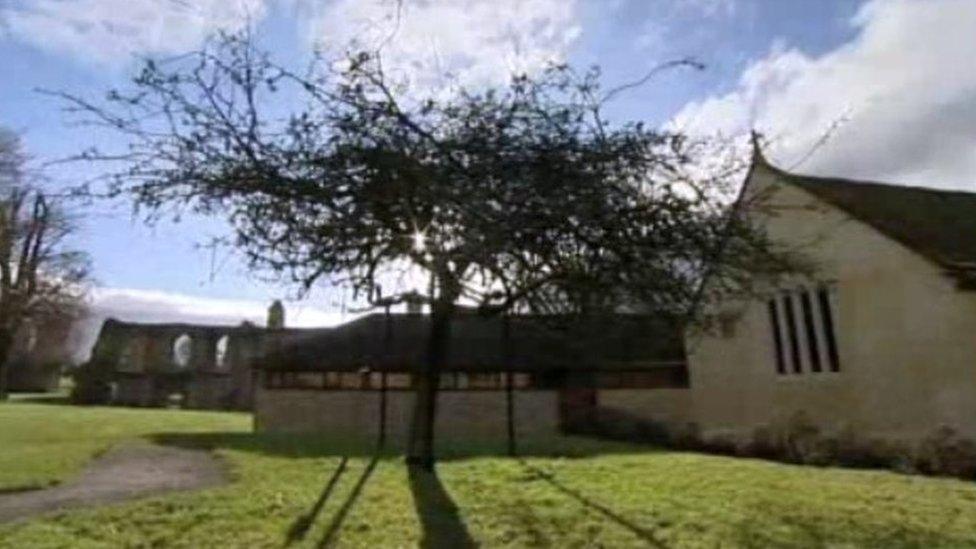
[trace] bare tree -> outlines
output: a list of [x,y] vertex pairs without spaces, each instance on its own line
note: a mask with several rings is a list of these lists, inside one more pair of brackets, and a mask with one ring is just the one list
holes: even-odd
[[65,240],[74,230],[60,203],[28,184],[29,176],[25,168],[27,160],[17,135],[5,130],[0,130],[0,400],[6,399],[9,374],[8,358],[14,339],[24,323],[30,319],[56,315],[75,315],[80,307],[84,290],[81,284],[87,276],[88,262],[85,254],[65,248]]
[[[84,121],[112,128],[129,139],[129,148],[120,154],[92,150],[81,158],[125,163],[108,181],[109,196],[129,195],[151,222],[176,204],[203,214],[225,214],[250,265],[289,277],[303,289],[322,282],[345,286],[371,305],[388,307],[419,288],[382,288],[393,272],[405,269],[420,273],[431,314],[426,360],[414,379],[417,396],[409,452],[409,460],[429,468],[433,460],[433,430],[440,370],[446,359],[452,321],[460,304],[475,305],[485,314],[528,311],[564,315],[637,307],[692,322],[695,303],[703,299],[703,275],[728,284],[710,283],[709,289],[746,288],[745,280],[756,271],[781,272],[790,266],[740,210],[731,208],[721,177],[700,175],[689,166],[699,145],[682,135],[652,129],[639,122],[612,124],[601,114],[604,103],[620,90],[601,92],[598,70],[578,72],[566,65],[553,66],[536,76],[515,75],[507,87],[417,97],[385,72],[379,55],[360,52],[308,75],[275,64],[241,35],[222,36],[197,53],[161,62],[148,61],[129,90],[109,92],[104,103],[58,92]],[[282,97],[298,108],[281,117]],[[718,247],[734,249],[736,253],[718,254]]]

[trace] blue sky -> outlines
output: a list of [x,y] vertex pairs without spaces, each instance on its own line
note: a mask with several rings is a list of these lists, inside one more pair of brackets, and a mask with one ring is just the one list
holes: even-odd
[[[969,0],[447,0],[405,0],[398,27],[385,49],[386,58],[416,81],[437,86],[438,69],[451,69],[467,85],[499,84],[512,68],[532,71],[553,58],[602,66],[608,85],[632,81],[663,60],[691,56],[707,64],[704,72],[672,71],[621,97],[612,107],[612,116],[658,124],[671,122],[691,132],[739,134],[755,127],[776,138],[770,156],[790,167],[831,124],[838,126],[831,140],[798,170],[935,186],[976,189],[976,78],[971,53],[976,47],[976,2]],[[336,49],[356,38],[364,43],[390,35],[394,10],[387,0],[10,0],[0,6],[0,124],[20,131],[37,164],[75,153],[94,144],[119,145],[116,139],[69,123],[58,102],[34,91],[43,88],[96,97],[130,77],[138,55],[167,55],[193,49],[214,30],[251,24],[262,42],[281,60],[301,61],[315,45]],[[270,298],[286,296],[289,288],[259,280],[224,249],[213,255],[197,246],[225,230],[220,219],[194,219],[149,228],[133,220],[127,204],[99,204],[85,210],[78,245],[91,253],[100,289],[93,296],[98,312],[140,320],[184,319],[233,322],[244,316],[259,321]],[[290,305],[291,320],[303,325],[338,321],[339,299],[335,293],[320,287],[305,302]],[[95,167],[74,164],[49,167],[50,186],[66,186],[95,173]]]

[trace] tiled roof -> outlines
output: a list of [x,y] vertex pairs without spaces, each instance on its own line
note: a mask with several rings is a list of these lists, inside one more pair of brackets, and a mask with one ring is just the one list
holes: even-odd
[[[518,315],[511,317],[508,343],[503,336],[503,320],[466,313],[457,315],[452,324],[447,369],[473,371],[500,371],[510,366],[519,371],[538,371],[558,369],[626,369],[681,364],[685,361],[683,338],[675,325],[647,315],[609,315],[580,323],[561,323],[547,317]],[[431,317],[421,314],[371,314],[325,332],[289,337],[256,363],[257,367],[287,370],[355,370],[361,368],[392,371],[410,371],[423,365]]]
[[791,184],[844,211],[853,217],[950,271],[976,269],[976,192],[953,191],[835,178],[807,176],[790,173],[768,165],[759,153],[755,161],[762,162],[784,182]]

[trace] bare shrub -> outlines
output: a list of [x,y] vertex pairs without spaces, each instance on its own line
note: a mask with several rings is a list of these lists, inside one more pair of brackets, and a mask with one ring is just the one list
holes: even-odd
[[745,455],[767,459],[781,459],[784,453],[782,445],[779,439],[770,427],[766,426],[759,426],[753,432],[750,441],[743,450]]
[[836,464],[848,467],[861,468],[885,468],[904,473],[910,473],[915,472],[913,454],[909,445],[902,442],[877,438],[866,438],[849,429],[845,429],[836,437],[832,439]]
[[947,475],[968,478],[976,477],[976,443],[969,439],[962,439],[952,427],[942,426],[934,433],[921,442],[916,453],[915,466],[922,472],[933,474]]
[[812,420],[806,412],[801,410],[792,415],[786,423],[782,433],[782,446],[785,453],[785,459],[790,462],[807,464],[826,465],[832,462],[831,442],[823,436],[820,429]]
[[[625,421],[617,415],[604,411],[601,415],[602,435],[642,442],[666,442],[670,448],[722,455],[753,457],[809,465],[880,469],[887,469],[906,474],[925,473],[973,479],[976,475],[976,442],[960,437],[954,429],[943,426],[915,447],[904,441],[862,436],[849,427],[827,436],[805,411],[799,411],[775,426],[762,425],[754,429],[750,438],[744,443],[732,433],[713,433],[703,436],[697,423],[691,422],[667,430],[661,425],[655,425],[649,433],[643,424]],[[666,432],[667,438],[660,438]]]
[[698,424],[694,422],[689,422],[681,426],[672,429],[670,440],[671,446],[676,449],[687,450],[698,450],[702,449],[702,443],[701,439],[700,428]]
[[700,450],[705,452],[722,455],[740,455],[739,445],[735,436],[731,433],[717,433],[701,439],[700,446]]

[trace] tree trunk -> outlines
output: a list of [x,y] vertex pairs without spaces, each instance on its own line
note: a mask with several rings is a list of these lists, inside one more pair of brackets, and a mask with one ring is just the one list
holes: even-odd
[[432,308],[425,361],[415,380],[415,403],[407,456],[407,463],[432,472],[434,463],[434,442],[437,398],[441,371],[446,361],[449,347],[451,322],[453,314],[453,303],[434,303]]
[[5,330],[0,330],[0,401],[4,401],[8,398],[9,388],[9,355],[13,340],[12,334]]

